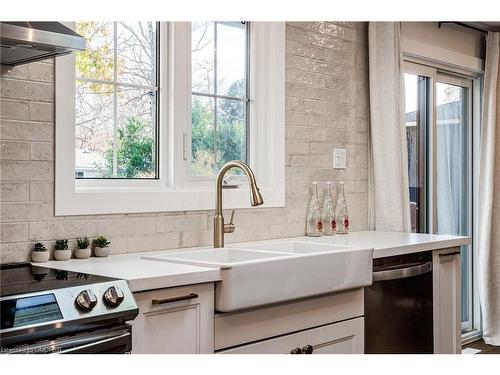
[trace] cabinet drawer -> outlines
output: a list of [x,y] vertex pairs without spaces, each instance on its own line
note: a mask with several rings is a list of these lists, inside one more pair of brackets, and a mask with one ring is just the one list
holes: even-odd
[[213,353],[214,349],[214,287],[212,283],[142,292],[134,294],[139,310],[139,314],[133,323],[132,344],[132,350],[134,354],[180,354]]
[[302,349],[308,345],[312,346],[312,354],[364,354],[364,318],[358,318],[315,328],[283,336],[233,348],[217,352],[223,354],[286,354],[297,348]]
[[291,332],[302,331],[311,328],[328,325],[332,323],[363,316],[364,312],[364,288],[359,288],[338,293],[305,299],[238,312],[216,314],[215,321],[215,349],[220,350],[274,337],[287,334]]

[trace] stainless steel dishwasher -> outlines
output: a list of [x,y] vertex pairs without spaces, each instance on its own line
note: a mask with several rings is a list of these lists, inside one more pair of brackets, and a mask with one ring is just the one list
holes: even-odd
[[432,271],[432,252],[420,253],[373,259],[373,284],[365,289],[365,352],[376,354],[384,353],[411,354],[426,354],[433,353],[433,294]]

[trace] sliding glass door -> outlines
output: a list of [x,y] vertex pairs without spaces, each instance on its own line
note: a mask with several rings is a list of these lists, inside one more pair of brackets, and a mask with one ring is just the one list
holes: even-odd
[[[410,208],[413,232],[458,235],[472,235],[473,187],[472,163],[473,151],[473,110],[480,109],[473,107],[474,79],[443,72],[428,66],[409,63],[405,66],[405,94],[406,114],[405,121],[407,136]],[[474,267],[472,246],[465,246],[461,249],[462,255],[462,329],[464,333],[473,331],[479,327],[477,309],[474,309],[475,296],[473,278]]]

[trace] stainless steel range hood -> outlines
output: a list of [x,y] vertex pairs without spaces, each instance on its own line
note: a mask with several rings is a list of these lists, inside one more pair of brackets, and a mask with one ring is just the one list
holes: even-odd
[[85,38],[58,22],[0,22],[0,42],[1,46],[0,57],[0,64],[5,65],[14,66],[70,53],[79,50],[85,50],[86,44]]

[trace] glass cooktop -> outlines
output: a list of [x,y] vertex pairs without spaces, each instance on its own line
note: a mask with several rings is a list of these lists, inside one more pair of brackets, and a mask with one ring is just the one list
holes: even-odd
[[38,266],[31,265],[30,263],[15,263],[13,264],[4,264],[0,265],[0,297],[64,288],[116,280],[116,279],[107,277],[69,271],[54,269]]

